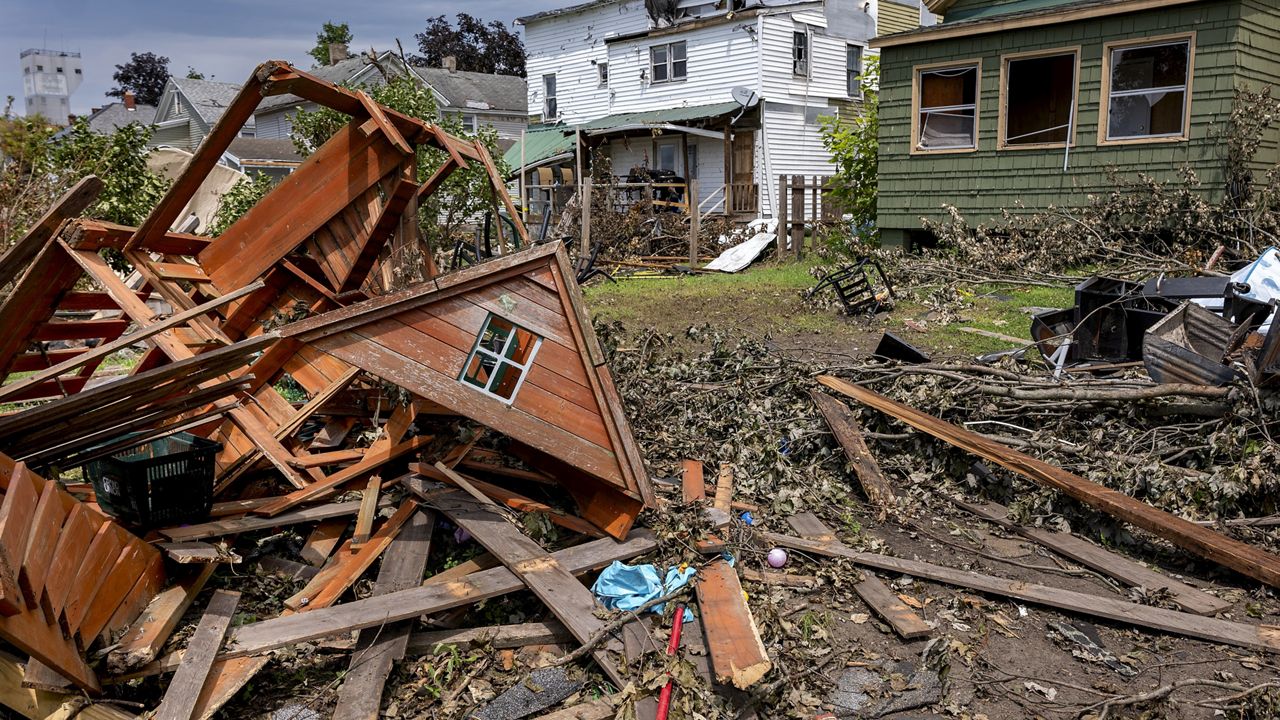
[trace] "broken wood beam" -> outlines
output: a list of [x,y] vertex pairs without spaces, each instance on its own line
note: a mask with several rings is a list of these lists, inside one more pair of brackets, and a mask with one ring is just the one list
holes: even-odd
[[87,175],[63,194],[37,222],[0,257],[0,289],[15,279],[48,244],[64,221],[76,216],[95,202],[104,187],[104,182],[95,175]]
[[420,655],[432,653],[438,645],[453,645],[463,648],[482,646],[498,649],[511,649],[537,645],[554,645],[574,642],[574,636],[558,620],[486,627],[414,632],[409,638],[405,655]]
[[312,483],[283,497],[272,503],[256,508],[253,513],[266,516],[274,516],[306,502],[318,500],[338,490],[341,486],[377,469],[389,462],[403,455],[420,449],[433,440],[434,436],[416,436],[407,440],[385,448],[371,449],[360,462],[339,471],[321,481]]
[[[377,720],[384,686],[394,662],[405,656],[415,620],[397,622],[386,627],[372,628],[361,631],[337,700],[333,720]],[[414,514],[383,555],[373,594],[382,595],[419,586],[425,570],[435,518],[434,511],[420,510]]]
[[360,508],[357,514],[355,527],[350,544],[351,550],[357,550],[369,541],[376,513],[382,481],[381,477],[375,475],[370,477],[362,494]]
[[[162,529],[157,532],[175,542],[190,541],[236,534],[348,516],[357,513],[362,501],[350,501],[342,503],[335,503],[303,509],[270,517],[247,517],[222,519],[193,525]],[[384,500],[379,506],[390,506],[390,500]]]
[[216,590],[213,595],[183,655],[183,662],[170,682],[160,705],[153,716],[154,720],[191,720],[200,693],[235,612],[241,593],[227,590]]
[[1125,626],[1136,625],[1168,633],[1201,639],[1210,642],[1280,653],[1280,626],[1252,625],[1128,602],[1112,598],[944,567],[924,562],[853,550],[837,541],[819,542],[773,533],[764,533],[765,540],[781,546],[825,556],[848,558],[858,565],[1038,604],[1065,611],[1113,621]]
[[[882,582],[870,572],[864,572],[864,579],[855,584],[854,590],[868,607],[892,627],[895,632],[906,641],[927,636],[932,632],[932,628]],[[815,515],[807,512],[788,518],[788,522],[801,538],[821,542],[839,542],[834,533]]]
[[847,405],[817,390],[810,390],[810,396],[855,470],[865,495],[878,510],[878,519],[883,522],[887,513],[896,506],[896,497],[892,487],[867,447],[861,428]]
[[218,566],[209,563],[158,595],[150,602],[135,624],[121,639],[120,643],[108,655],[108,667],[115,673],[120,673],[146,664],[154,660],[185,612]]
[[886,413],[938,438],[993,462],[1038,484],[1055,489],[1089,506],[1146,530],[1208,560],[1275,587],[1280,587],[1280,557],[1158,509],[1118,491],[1100,485],[984,437],[892,400],[870,390],[830,376],[819,376],[819,383]]
[[78,720],[135,720],[135,716],[104,703],[87,703],[83,696],[57,693],[25,688],[23,684],[26,674],[23,664],[19,659],[5,652],[0,652],[0,703],[16,712],[20,716],[34,720],[54,720],[60,718],[74,718]]
[[730,684],[743,691],[756,684],[771,669],[772,665],[750,612],[736,571],[724,559],[717,559],[699,570],[696,586],[697,599],[713,670],[718,681]]
[[571,531],[596,538],[604,537],[604,533],[585,520],[497,485],[447,469],[443,471],[426,463],[410,463],[410,469],[434,480],[456,485],[455,477],[461,477],[472,487],[491,500],[502,504],[509,508],[522,512],[543,514],[553,523]]
[[397,535],[407,520],[417,512],[418,503],[408,498],[395,514],[386,520],[366,544],[355,550],[350,540],[336,552],[325,566],[304,588],[283,602],[288,609],[297,611],[310,606],[328,607],[334,603],[378,558]]
[[1206,593],[1072,534],[1019,525],[1009,519],[1007,508],[995,503],[970,503],[955,497],[947,496],[948,500],[982,519],[1020,535],[1071,560],[1115,579],[1129,586],[1168,591],[1171,600],[1185,611],[1203,615],[1214,615],[1231,607],[1233,603]]

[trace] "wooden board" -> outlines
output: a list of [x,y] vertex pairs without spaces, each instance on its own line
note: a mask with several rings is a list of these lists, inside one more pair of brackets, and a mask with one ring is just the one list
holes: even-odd
[[1202,639],[1210,642],[1280,653],[1280,626],[1252,625],[1196,615],[1178,611],[1132,603],[1109,597],[1100,596],[944,567],[924,562],[856,551],[838,542],[819,542],[773,533],[764,533],[765,540],[781,546],[827,556],[848,558],[863,566],[1030,602],[1066,611],[1114,621],[1126,627],[1138,626],[1169,633]]
[[699,461],[685,458],[682,462],[682,473],[681,478],[683,499],[686,503],[706,498],[703,464]]
[[[299,552],[300,557],[310,565],[318,567],[324,564],[341,541],[342,537],[350,523],[350,519],[344,516],[333,518],[319,522],[308,536],[303,546]],[[361,499],[360,506],[364,505]]]
[[360,500],[341,503],[332,503],[281,514],[273,517],[253,517],[231,518],[193,525],[162,529],[159,533],[174,542],[189,541],[236,534],[277,527],[286,527],[291,525],[312,522],[353,515],[359,510]]
[[1022,526],[1010,521],[1007,508],[995,503],[970,503],[950,496],[951,502],[987,521],[1014,532],[1072,560],[1131,586],[1165,590],[1170,594],[1170,599],[1185,611],[1203,615],[1214,615],[1231,607],[1233,603],[1198,590],[1173,578],[1158,573],[1140,564],[1072,534]]
[[[257,508],[253,512],[258,515],[271,516],[277,515],[304,503],[321,499],[346,484],[376,470],[383,465],[399,457],[424,447],[433,440],[434,436],[416,436],[388,448],[370,450],[360,462],[328,476],[322,481],[312,483],[274,502]],[[357,512],[361,503],[357,502]]]
[[111,650],[108,656],[108,666],[117,673],[144,665],[154,660],[185,612],[213,573],[217,565],[199,565],[199,569],[155,597],[148,605],[136,624],[121,640],[119,646]]
[[810,396],[827,423],[850,463],[854,468],[866,496],[878,509],[879,519],[883,521],[887,512],[896,506],[895,492],[867,447],[860,427],[847,405],[823,393],[812,389]]
[[487,647],[497,650],[527,647],[533,645],[554,645],[574,642],[574,636],[558,621],[547,621],[473,628],[426,631],[415,631],[409,639],[405,655],[420,655],[432,653],[439,644],[454,645],[462,649],[474,646]]
[[73,717],[79,720],[134,720],[135,716],[108,704],[94,703],[85,704],[82,697],[25,688],[22,684],[25,677],[25,670],[21,661],[8,653],[0,652],[0,703],[22,716],[34,720],[54,720]]
[[728,463],[721,463],[717,479],[713,507],[727,513],[729,512],[733,493],[733,475],[732,466]]
[[744,690],[756,684],[773,666],[768,656],[746,602],[736,571],[725,560],[717,559],[699,570],[696,588],[700,614],[716,679]]
[[24,611],[24,601],[18,583],[22,563],[25,558],[32,525],[40,495],[32,481],[30,472],[22,462],[16,464],[0,506],[0,615],[14,615]]
[[[539,545],[494,511],[491,505],[481,503],[460,490],[432,497],[429,503],[464,529],[526,584],[579,641],[585,644],[596,640],[606,623],[595,614],[599,608],[590,590]],[[628,681],[609,654],[610,650],[619,650],[618,644],[605,641],[591,655],[619,689],[625,687]],[[424,493],[432,487],[416,478],[407,478],[404,482],[411,491]]]
[[378,500],[382,482],[381,478],[375,475],[369,478],[365,488],[362,492],[361,506],[357,514],[356,523],[350,545],[353,550],[358,549],[369,541],[377,508]]
[[826,386],[900,419],[916,428],[984,458],[1039,484],[1058,490],[1089,506],[1149,531],[1184,549],[1274,587],[1280,587],[1280,557],[1160,510],[1141,501],[1034,458],[997,442],[896,402],[867,389],[830,376],[820,376],[819,381]]
[[[394,662],[405,656],[414,621],[403,621],[385,628],[365,629],[360,634],[338,697],[333,716],[334,720],[378,720],[384,684]],[[419,586],[425,569],[436,517],[431,510],[417,511],[384,554],[373,594],[382,595]]]
[[451,472],[447,474],[426,463],[410,463],[410,469],[430,479],[456,485],[452,476],[462,477],[468,484],[490,499],[520,512],[540,513],[546,516],[549,521],[566,529],[592,537],[604,537],[603,533],[587,521],[545,504],[526,497],[502,487],[459,473]]
[[334,603],[378,558],[399,532],[403,525],[417,510],[417,502],[407,499],[395,514],[383,523],[369,541],[358,549],[353,548],[350,540],[334,554],[326,565],[308,585],[285,602],[286,607],[295,610],[312,605],[326,607]]
[[14,280],[21,272],[47,245],[63,222],[77,215],[93,204],[104,187],[104,183],[96,175],[87,175],[64,193],[26,233],[23,237],[14,242],[0,258],[0,288]]
[[[854,590],[869,608],[890,625],[899,636],[907,640],[928,636],[932,632],[932,628],[875,576],[867,572],[862,580],[855,584]],[[812,513],[803,513],[787,519],[790,526],[803,538],[820,542],[838,542],[835,534]]]
[[154,720],[192,720],[198,697],[233,617],[240,597],[240,593],[227,590],[216,590],[213,595],[184,653],[183,662],[167,687],[163,700],[153,716]]

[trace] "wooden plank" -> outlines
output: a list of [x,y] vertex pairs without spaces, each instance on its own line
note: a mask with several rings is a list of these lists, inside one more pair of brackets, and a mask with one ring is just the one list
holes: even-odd
[[713,506],[714,507],[727,513],[731,510],[731,505],[733,490],[733,473],[731,464],[722,462],[719,469],[715,491]]
[[[595,614],[599,607],[590,590],[572,575],[563,565],[491,508],[458,490],[432,498],[430,504],[466,530],[483,546],[526,584],[579,641],[584,644],[595,641],[606,623]],[[605,641],[590,654],[619,689],[627,685],[626,677],[610,656],[608,651],[618,649],[621,643]],[[425,491],[431,487],[417,478],[405,478],[404,485],[416,493]]]
[[196,282],[208,282],[209,279],[204,270],[197,265],[185,262],[152,262],[151,269],[160,277],[167,280],[186,280]]
[[1172,634],[1196,638],[1211,642],[1274,652],[1280,651],[1280,626],[1245,624],[1178,611],[1132,603],[1110,597],[1100,596],[944,567],[924,562],[856,551],[838,542],[820,542],[773,533],[764,533],[766,541],[781,546],[825,556],[847,558],[863,566],[1038,604],[1070,612],[1114,621],[1125,627],[1139,626]]
[[0,305],[0,326],[6,329],[0,336],[0,376],[7,375],[13,358],[28,347],[34,330],[52,317],[60,297],[73,289],[83,275],[79,269],[66,261],[65,248],[55,243],[47,246],[36,258]]
[[[309,535],[299,553],[300,557],[310,565],[318,567],[324,564],[341,541],[342,537],[350,523],[349,519],[345,516],[333,518],[319,522]],[[363,510],[363,500],[357,510]]]
[[166,319],[144,327],[109,343],[105,343],[65,361],[11,384],[0,387],[0,401],[14,394],[19,390],[59,376],[71,370],[108,356],[116,352],[189,321],[263,287],[262,281],[258,281],[233,292],[200,305],[195,308],[174,315]]
[[152,599],[138,621],[121,640],[118,646],[108,654],[108,665],[113,672],[119,673],[148,663],[154,660],[185,612],[218,566],[210,564],[200,566],[199,570],[191,574]]
[[142,573],[113,612],[107,613],[107,621],[98,623],[99,631],[92,632],[95,625],[94,616],[99,609],[96,605],[82,626],[80,644],[82,648],[89,647],[97,636],[108,642],[114,642],[118,635],[132,625],[154,597],[162,591],[167,581],[163,556],[156,551],[149,554],[144,553],[146,564]]
[[300,591],[284,601],[285,607],[295,611],[305,607],[327,607],[333,604],[378,558],[396,536],[407,521],[417,511],[418,503],[412,500],[406,500],[392,517],[385,521],[367,543],[358,550],[352,547],[350,541],[344,544],[330,559],[324,568]]
[[502,487],[459,473],[445,473],[426,463],[410,463],[410,469],[434,480],[456,485],[454,477],[461,477],[470,485],[491,500],[521,512],[532,513],[542,513],[553,523],[572,531],[592,537],[601,537],[605,535],[589,522],[558,509],[526,497]]
[[519,648],[535,645],[551,645],[574,643],[574,636],[558,621],[547,621],[473,628],[427,631],[416,631],[409,638],[405,656],[429,654],[439,645],[454,645],[462,649],[473,647],[486,647],[497,650]]
[[91,702],[86,705],[83,697],[24,688],[23,684],[26,674],[23,664],[19,659],[5,652],[0,652],[0,703],[22,716],[34,720],[56,720],[73,717],[79,720],[134,720],[135,716],[124,712],[111,705]]
[[128,320],[86,320],[66,321],[52,320],[38,327],[31,339],[39,342],[98,339],[108,337],[115,337],[126,330],[130,324]]
[[700,614],[716,679],[744,690],[756,684],[773,666],[768,656],[746,602],[737,573],[725,560],[718,559],[699,570],[696,588]]
[[52,622],[60,616],[86,549],[102,527],[103,521],[82,504],[77,504],[69,513],[55,547],[54,558],[47,575],[41,603],[48,621]]
[[[289,463],[295,467],[302,468],[324,467],[330,465],[343,465],[359,461],[366,453],[366,448],[353,448],[351,449],[312,454],[296,455]],[[258,505],[267,504],[263,502]]]
[[405,155],[413,154],[414,150],[399,131],[390,121],[380,105],[376,102],[363,90],[355,90],[354,92],[366,112],[373,120],[377,127],[387,138],[395,148]]
[[854,468],[866,496],[878,509],[879,520],[883,521],[888,511],[896,507],[896,497],[892,487],[867,447],[860,426],[847,405],[821,392],[810,390],[810,396],[827,423],[850,463]]
[[490,553],[484,552],[477,556],[459,563],[452,567],[435,574],[423,581],[422,585],[430,585],[450,582],[484,570],[498,567],[502,564]]
[[25,557],[21,564],[18,580],[26,605],[32,608],[39,607],[39,601],[44,590],[45,580],[54,556],[55,547],[63,525],[67,518],[67,511],[60,497],[56,482],[46,482],[36,507]]
[[228,548],[200,541],[191,541],[178,543],[157,543],[156,547],[163,551],[168,559],[180,565],[191,564],[222,563],[236,564],[243,559]]
[[82,551],[84,559],[77,571],[60,619],[65,633],[70,636],[77,632],[86,612],[109,572],[113,569],[128,539],[128,534],[113,522],[103,522],[102,528],[87,550]]
[[[437,583],[293,615],[242,626],[232,631],[232,642],[224,656],[229,658],[256,654],[292,644],[409,619],[470,604],[526,588],[524,584],[510,569],[500,567],[482,571],[448,583]],[[656,541],[647,529],[637,529],[623,542],[607,539],[595,540],[551,554],[557,564],[573,574],[580,574],[603,568],[615,560],[625,560],[656,549]]]
[[906,422],[916,428],[980,456],[1041,485],[1056,489],[1089,506],[1149,531],[1184,549],[1274,587],[1280,587],[1280,558],[1256,547],[1235,540],[1155,508],[1141,501],[1068,472],[996,442],[889,399],[865,388],[828,376],[820,376],[819,381],[826,386]]
[[1171,600],[1185,611],[1203,615],[1214,615],[1231,607],[1233,603],[1206,593],[1069,533],[1018,525],[1009,519],[1007,508],[995,503],[969,503],[954,497],[947,497],[951,502],[985,520],[1029,539],[1080,564],[1093,569],[1130,586],[1166,590]]
[[159,555],[150,545],[135,537],[130,539],[90,605],[78,628],[77,637],[80,649],[87,649],[152,564],[159,561]]
[[356,519],[356,523],[350,545],[353,550],[358,549],[369,541],[376,512],[382,480],[379,476],[373,475],[369,480],[362,494],[361,504]]
[[[932,628],[875,576],[866,571],[863,579],[854,585],[854,589],[867,606],[888,623],[900,637],[908,640],[927,636],[932,633]],[[799,516],[788,517],[788,522],[801,537],[820,542],[839,542],[833,532],[814,515],[810,513],[804,513]]]
[[[404,657],[415,621],[401,621],[385,628],[368,629],[361,631],[337,700],[333,720],[377,720],[385,682],[395,661]],[[424,510],[415,513],[384,555],[373,591],[373,595],[382,595],[419,586],[425,570],[435,518],[434,512]]]
[[351,501],[342,503],[333,503],[310,508],[306,508],[268,518],[251,516],[225,519],[205,523],[158,530],[160,534],[175,542],[190,541],[237,534],[259,530],[324,520],[352,515],[359,511],[360,501]]
[[359,251],[351,263],[351,268],[343,277],[338,287],[339,294],[356,291],[364,284],[380,253],[399,224],[408,203],[414,196],[419,186],[413,179],[412,163],[410,163],[385,200],[376,221],[359,246]]
[[264,505],[253,511],[257,515],[273,516],[307,502],[321,499],[346,484],[376,470],[383,465],[399,457],[424,447],[433,440],[434,436],[417,436],[388,448],[369,451],[359,463],[343,469],[327,477],[322,481],[312,483],[270,504]]
[[24,610],[23,596],[18,584],[21,565],[25,558],[29,540],[32,533],[32,523],[39,500],[39,494],[33,481],[34,477],[22,462],[18,462],[12,472],[9,483],[0,506],[0,615],[16,615]]
[[682,494],[685,503],[706,499],[703,464],[699,461],[685,458],[682,462]]
[[94,175],[87,175],[64,193],[26,233],[23,237],[17,240],[0,258],[0,289],[14,280],[48,244],[64,221],[81,213],[96,201],[104,186],[104,182]]
[[240,598],[240,593],[227,590],[216,590],[184,652],[182,664],[168,685],[163,700],[153,716],[154,720],[192,720],[198,697],[233,617]]
[[258,566],[268,572],[281,575],[290,579],[308,581],[320,571],[316,567],[288,560],[272,555],[259,557]]

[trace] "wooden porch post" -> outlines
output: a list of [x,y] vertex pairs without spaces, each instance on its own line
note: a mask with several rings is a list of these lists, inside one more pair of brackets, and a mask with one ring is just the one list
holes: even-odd
[[591,245],[591,218],[592,180],[589,176],[582,180],[583,194],[580,199],[582,228],[579,252],[579,257],[589,257]]
[[698,179],[690,179],[688,183],[687,198],[690,215],[689,260],[691,268],[696,268],[699,259],[700,213],[698,202]]
[[787,176],[779,173],[778,184],[777,206],[773,211],[778,220],[777,231],[777,240],[779,257],[785,250],[790,249],[790,228],[788,222],[788,213]]
[[792,240],[792,245],[797,260],[802,259],[805,227],[804,177],[793,175],[791,184],[792,222],[791,234]]
[[726,216],[732,217],[734,213],[733,200],[733,174],[732,141],[731,127],[727,125],[724,129],[724,186],[724,212]]

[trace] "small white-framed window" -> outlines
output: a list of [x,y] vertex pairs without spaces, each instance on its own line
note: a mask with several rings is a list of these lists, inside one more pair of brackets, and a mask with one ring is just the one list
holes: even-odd
[[659,83],[677,81],[686,79],[687,73],[686,42],[680,41],[650,47],[650,83]]
[[917,68],[913,95],[915,135],[914,140],[914,151],[962,151],[976,149],[977,143],[980,63],[974,62],[937,67]]
[[542,342],[542,338],[534,333],[491,312],[486,318],[470,355],[459,378],[462,383],[509,404],[514,401]]
[[462,127],[467,133],[474,134],[478,131],[478,120],[476,114],[463,114],[460,118]]
[[654,169],[670,171],[678,175],[681,174],[680,160],[681,150],[681,140],[677,137],[666,137],[654,140],[654,158],[653,165]]
[[607,87],[609,83],[609,64],[606,62],[601,62],[597,64],[598,80],[600,87]]
[[810,65],[810,38],[807,30],[798,30],[793,32],[793,73],[798,76],[808,77]]
[[1187,139],[1193,70],[1194,35],[1162,40],[1145,40],[1126,43],[1109,43],[1104,46],[1103,94],[1105,107],[1100,130],[1100,142],[1149,141],[1174,141]]
[[860,45],[848,44],[846,48],[846,92],[849,97],[855,99],[862,99],[861,84],[863,49]]
[[558,118],[557,88],[556,75],[553,73],[542,75],[544,97],[543,104],[543,119],[549,120]]

